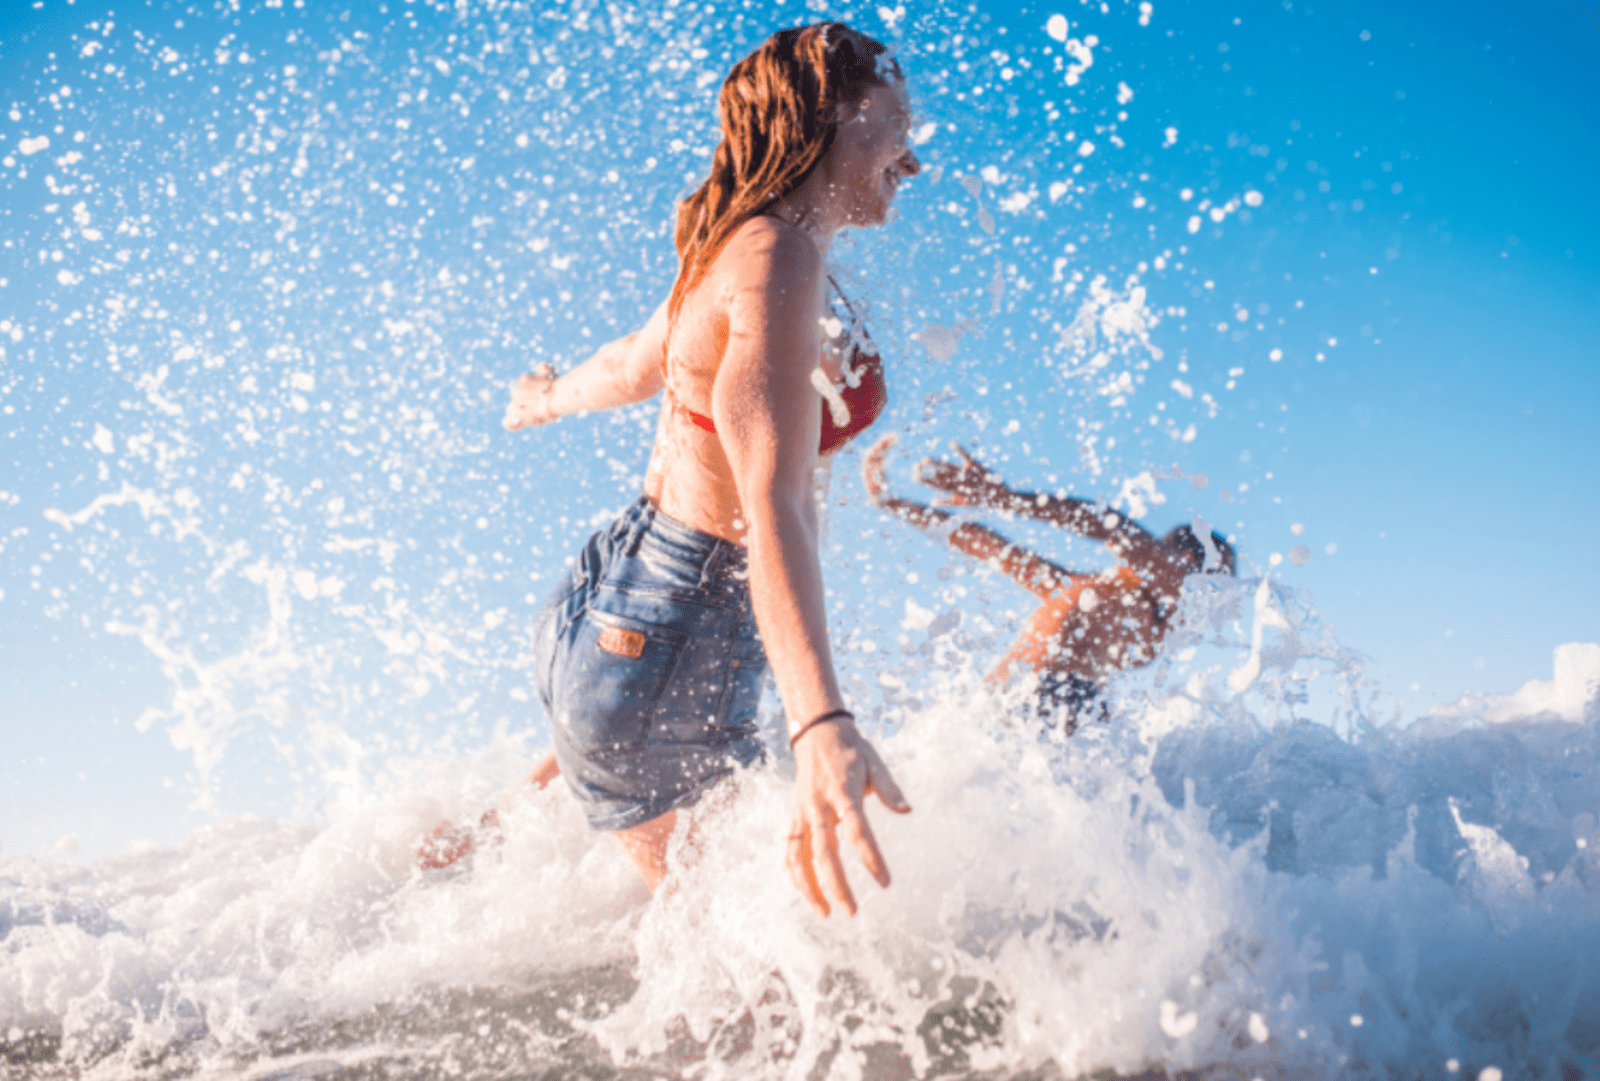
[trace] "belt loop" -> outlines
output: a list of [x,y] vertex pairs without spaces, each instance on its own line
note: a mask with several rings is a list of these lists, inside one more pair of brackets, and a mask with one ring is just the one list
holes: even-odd
[[646,497],[642,497],[636,502],[629,515],[629,530],[624,548],[625,556],[631,558],[636,556],[646,533],[653,522],[655,508]]
[[730,545],[728,541],[719,538],[703,563],[699,585],[703,589],[711,588],[724,561]]

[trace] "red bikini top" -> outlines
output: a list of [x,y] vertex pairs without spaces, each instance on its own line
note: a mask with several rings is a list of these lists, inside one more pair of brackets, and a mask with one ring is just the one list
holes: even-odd
[[[877,353],[866,353],[858,342],[865,340],[864,335],[850,345],[848,360],[845,366],[845,386],[833,388],[834,394],[823,393],[824,398],[819,445],[819,457],[835,452],[876,421],[886,408],[888,396],[881,359]],[[828,281],[849,315],[851,323],[859,326],[859,316],[830,274]],[[694,424],[707,432],[717,433],[713,419],[683,407]],[[813,372],[813,380],[824,378],[820,369]]]
[[[834,453],[876,421],[886,407],[888,396],[881,358],[875,353],[863,356],[859,348],[853,348],[850,369],[859,376],[856,386],[847,385],[836,390],[846,415],[842,424],[836,420],[837,402],[824,398],[818,456]],[[716,429],[711,417],[684,408],[693,424],[715,435]]]

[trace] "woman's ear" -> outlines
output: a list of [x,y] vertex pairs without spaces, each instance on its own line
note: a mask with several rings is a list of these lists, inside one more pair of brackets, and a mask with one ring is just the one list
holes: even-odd
[[842,126],[850,123],[864,121],[866,114],[867,98],[863,97],[855,101],[839,103],[835,108],[835,114],[838,126]]

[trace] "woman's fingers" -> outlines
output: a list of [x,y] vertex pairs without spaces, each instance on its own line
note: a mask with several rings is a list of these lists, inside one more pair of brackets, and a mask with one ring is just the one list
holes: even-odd
[[856,914],[857,904],[848,882],[836,829],[842,828],[847,841],[879,884],[886,887],[890,881],[887,865],[861,809],[851,807],[847,797],[842,807],[836,809],[825,804],[804,815],[797,810],[787,843],[787,865],[795,887],[821,917],[831,914],[830,896],[850,915]]
[[875,749],[868,748],[866,788],[877,796],[889,809],[898,814],[910,813],[912,809]]
[[506,429],[514,431],[534,423],[525,404],[514,399],[507,408],[503,421],[503,425]]
[[787,855],[786,860],[793,884],[818,914],[825,917],[830,914],[831,908],[817,879],[814,866],[808,827],[798,814],[793,821],[787,843]]
[[961,484],[968,488],[975,488],[987,482],[990,477],[989,471],[975,459],[958,443],[952,443],[953,448],[961,458],[961,465],[955,468]]
[[502,421],[503,427],[513,431],[524,427],[541,423],[549,419],[548,415],[543,417],[539,415],[543,401],[556,375],[554,367],[548,363],[541,363],[532,370],[520,376],[510,383],[511,398]]
[[853,916],[858,907],[847,877],[842,851],[852,848],[876,881],[885,888],[890,882],[889,870],[866,816],[866,791],[873,791],[891,808],[902,813],[910,809],[875,750],[849,723],[822,726],[797,745],[796,800],[788,848],[789,870],[796,887],[820,914],[827,914],[826,898],[831,898]]
[[865,814],[851,811],[841,816],[840,827],[844,832],[846,839],[880,887],[887,888],[890,884],[890,874]]
[[810,832],[813,849],[821,849],[813,854],[821,858],[814,861],[813,865],[820,863],[818,877],[827,893],[839,902],[848,915],[855,915],[857,906],[847,880],[835,830],[835,819],[830,809],[824,808],[825,819],[812,821]]

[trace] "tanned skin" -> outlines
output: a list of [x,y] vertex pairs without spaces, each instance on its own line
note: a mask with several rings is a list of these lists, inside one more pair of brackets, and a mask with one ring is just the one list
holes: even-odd
[[[815,717],[844,707],[828,643],[813,485],[822,403],[810,380],[820,358],[825,252],[838,229],[882,224],[900,181],[921,168],[906,142],[911,115],[903,86],[878,86],[850,106],[826,157],[798,188],[740,227],[684,302],[670,334],[669,389],[646,481],[646,492],[664,514],[749,549],[752,607],[792,732]],[[911,810],[879,756],[846,716],[808,729],[794,747],[798,769],[786,862],[795,885],[817,912],[826,916],[835,902],[853,915],[857,908],[840,853],[839,830],[880,886],[889,885],[889,872],[864,812],[868,791],[898,814]],[[575,412],[612,408],[648,399],[666,386],[662,361],[668,330],[665,304],[640,332],[606,345],[580,367],[559,377],[546,365],[515,382],[503,424],[512,431],[542,424]],[[678,816],[671,812],[617,835],[653,890],[666,874],[665,851]],[[685,408],[713,417],[715,434],[690,423]],[[557,773],[552,756],[529,779],[547,781]],[[837,379],[839,355],[822,353],[822,368]]]
[[[1150,662],[1167,631],[1185,577],[1202,569],[1185,549],[1165,543],[1129,517],[1087,500],[1014,490],[955,444],[956,462],[925,459],[916,465],[916,479],[945,494],[930,506],[899,498],[888,492],[883,460],[895,437],[889,435],[872,447],[864,462],[865,483],[875,503],[923,529],[941,535],[953,548],[999,569],[1041,601],[1003,659],[987,678],[994,683],[1005,682],[1017,666],[1043,674],[1070,675],[1097,682],[1112,672]],[[956,523],[944,506],[977,507],[1045,522],[1108,545],[1119,565],[1097,575],[1072,572],[975,522]]]

